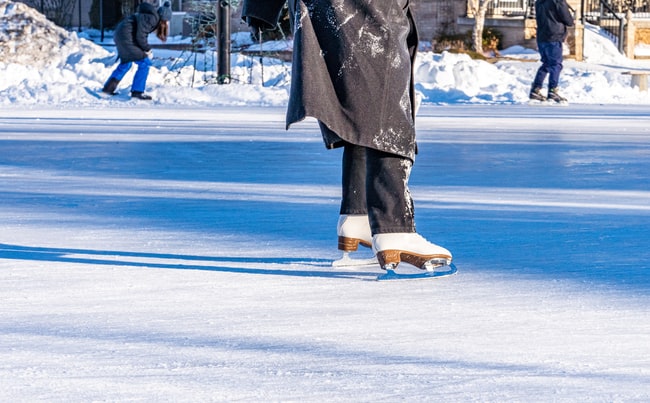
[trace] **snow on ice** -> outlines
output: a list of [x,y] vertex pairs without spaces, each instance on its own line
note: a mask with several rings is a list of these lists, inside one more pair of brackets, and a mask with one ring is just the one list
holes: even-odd
[[[214,55],[157,49],[148,89],[155,102],[132,101],[125,96],[103,101],[91,95],[109,75],[116,59],[111,44],[95,45],[93,32],[71,33],[58,29],[34,11],[14,2],[0,1],[0,402],[166,401],[285,401],[344,402],[409,401],[644,402],[650,400],[650,189],[649,95],[632,87],[624,71],[650,68],[650,62],[626,59],[593,27],[587,27],[585,62],[566,61],[560,88],[572,105],[558,108],[525,104],[538,54],[518,46],[504,51],[502,61],[492,64],[449,53],[420,52],[416,68],[417,91],[422,102],[417,118],[419,151],[411,181],[419,232],[452,250],[459,273],[448,279],[387,283],[373,281],[380,271],[372,265],[352,270],[330,267],[337,255],[335,229],[339,203],[340,151],[324,150],[316,123],[310,119],[285,132],[283,115],[290,81],[290,65],[277,60],[232,54],[232,84],[214,85]],[[128,95],[129,76],[120,89]]]

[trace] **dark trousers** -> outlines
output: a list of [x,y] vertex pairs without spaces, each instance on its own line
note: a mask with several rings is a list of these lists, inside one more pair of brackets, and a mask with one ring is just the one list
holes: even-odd
[[545,79],[548,74],[549,80],[549,84],[548,88],[551,89],[558,87],[560,73],[563,67],[563,55],[562,42],[538,42],[538,50],[540,54],[542,64],[537,72],[533,82],[532,88],[542,88]]
[[342,198],[340,214],[368,214],[373,235],[381,233],[388,233],[415,232],[413,201],[407,186],[412,164],[411,160],[400,156],[376,150],[347,143],[344,147],[342,166]]

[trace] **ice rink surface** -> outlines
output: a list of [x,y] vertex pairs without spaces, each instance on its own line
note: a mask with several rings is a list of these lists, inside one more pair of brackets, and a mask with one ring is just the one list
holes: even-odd
[[451,250],[459,274],[445,279],[383,283],[373,281],[380,271],[373,265],[352,270],[330,267],[336,253],[341,151],[326,151],[313,119],[284,130],[284,108],[230,107],[208,109],[126,106],[122,108],[4,108],[0,115],[0,401],[519,401],[646,401],[650,400],[650,111],[645,105],[572,105],[565,107],[510,105],[423,106],[417,120],[419,151],[411,178],[418,232]]

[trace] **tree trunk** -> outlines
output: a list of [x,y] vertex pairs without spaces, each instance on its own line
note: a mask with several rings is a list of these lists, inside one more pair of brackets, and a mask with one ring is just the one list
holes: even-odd
[[485,18],[488,6],[488,0],[470,0],[470,10],[474,16],[475,22],[472,34],[473,46],[475,51],[480,54],[483,54],[483,50],[482,41]]

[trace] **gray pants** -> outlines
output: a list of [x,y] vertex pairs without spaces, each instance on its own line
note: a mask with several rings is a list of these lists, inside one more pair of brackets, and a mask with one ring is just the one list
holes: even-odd
[[408,181],[412,164],[411,160],[400,156],[364,147],[346,143],[344,147],[342,166],[342,198],[340,214],[368,214],[373,235],[381,233],[415,232],[413,202],[408,189]]

